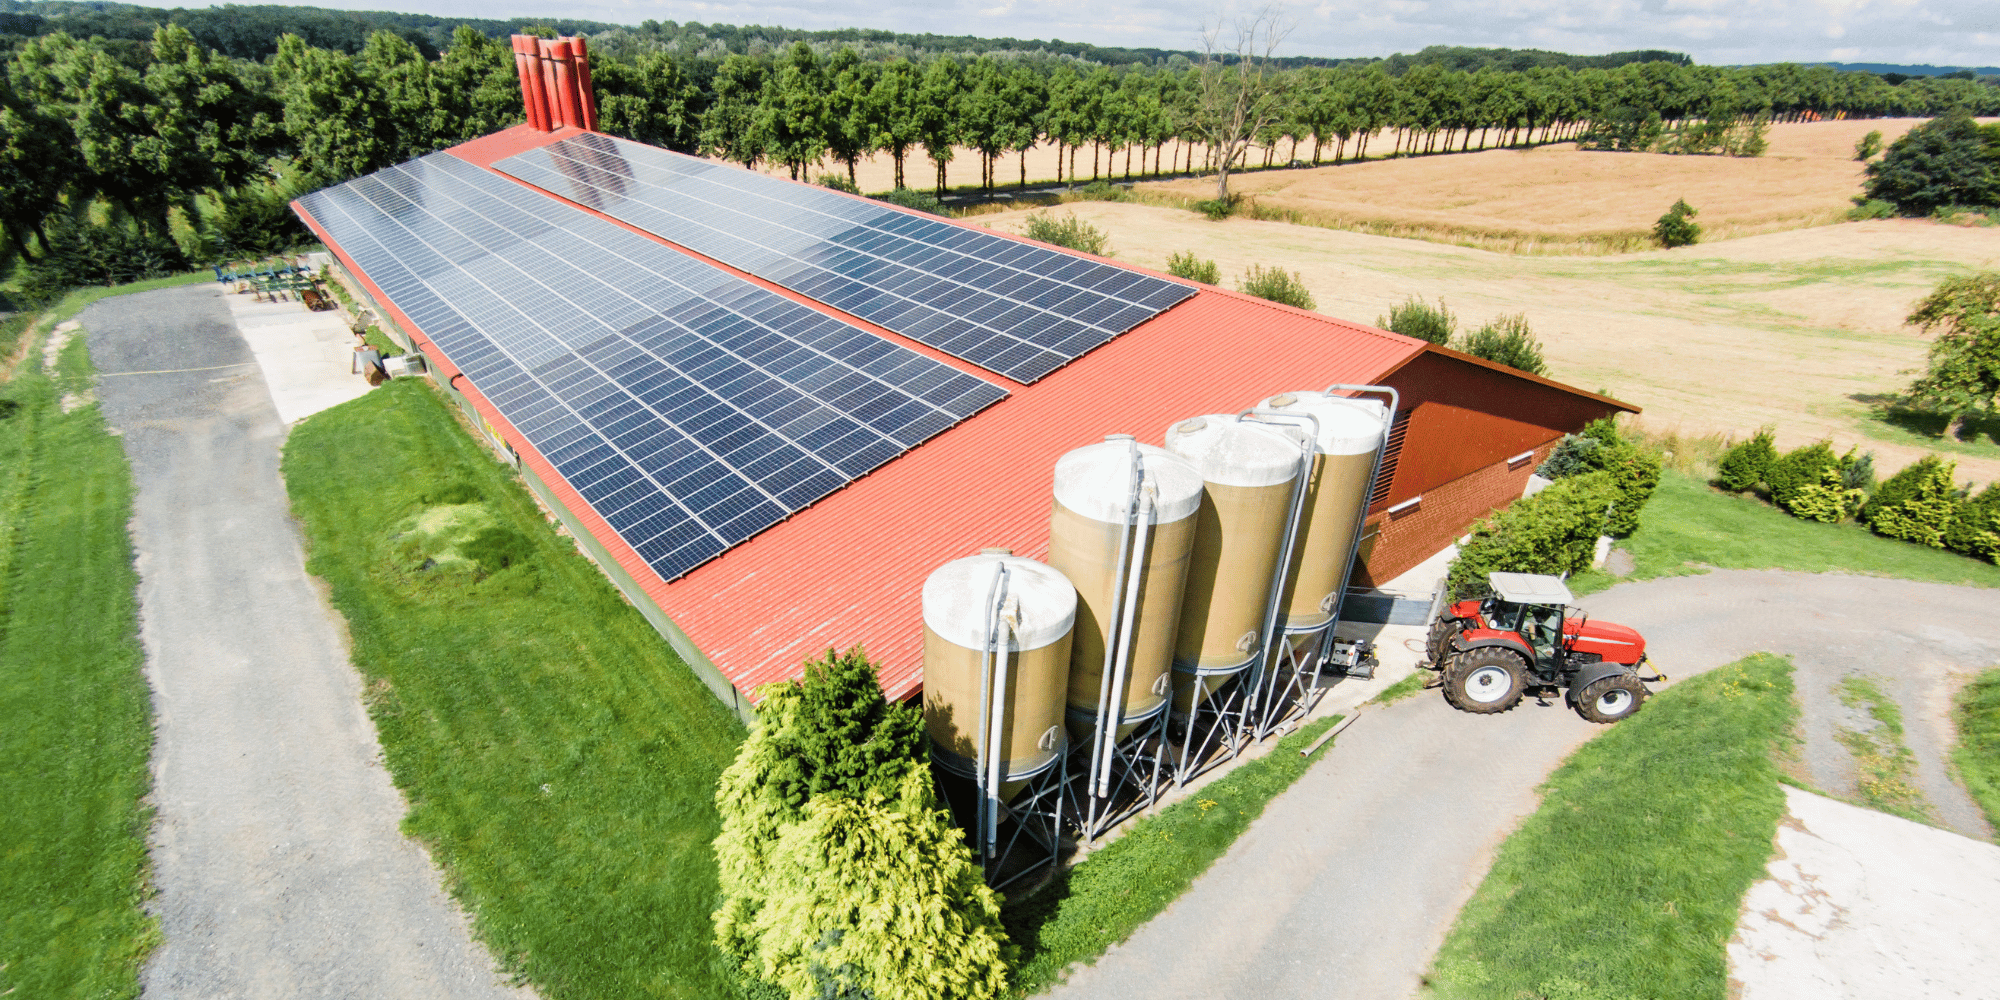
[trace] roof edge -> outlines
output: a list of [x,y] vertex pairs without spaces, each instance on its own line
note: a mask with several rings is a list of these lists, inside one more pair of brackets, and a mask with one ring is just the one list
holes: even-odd
[[1423,347],[1382,374],[1385,379],[1425,354],[1438,354],[1447,358],[1529,381],[1578,397],[1601,403],[1620,411],[1636,415],[1642,412],[1642,407],[1612,397],[1581,389],[1571,385],[1460,351],[1432,343],[1419,341]]

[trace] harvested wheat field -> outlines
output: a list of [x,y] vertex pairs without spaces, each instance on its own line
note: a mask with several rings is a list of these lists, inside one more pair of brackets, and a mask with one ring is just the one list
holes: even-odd
[[[1444,297],[1463,331],[1503,314],[1524,313],[1545,345],[1552,377],[1588,389],[1599,389],[1644,407],[1643,423],[1651,430],[1743,435],[1763,425],[1777,426],[1780,445],[1790,447],[1823,438],[1875,451],[1884,474],[1922,455],[1927,444],[1873,416],[1873,401],[1908,384],[1907,370],[1921,366],[1928,342],[1901,323],[1915,301],[1946,275],[2000,267],[2000,228],[1963,228],[1919,220],[1881,220],[1772,233],[1724,242],[1614,256],[1523,256],[1286,223],[1234,218],[1216,224],[1188,211],[1133,203],[1083,202],[1061,207],[1106,230],[1119,259],[1161,270],[1169,253],[1188,250],[1219,263],[1225,284],[1233,286],[1252,263],[1298,271],[1324,313],[1371,324],[1408,296]],[[1955,446],[1961,478],[2000,480],[2000,446],[1987,442]],[[1018,232],[1027,211],[979,217],[980,224]]]
[[[1621,252],[1649,246],[1651,225],[1679,198],[1693,205],[1709,240],[1829,224],[1845,216],[1864,178],[1864,166],[1853,159],[1854,143],[1872,129],[1891,142],[1923,119],[1875,119],[1772,125],[1769,151],[1763,157],[1743,158],[1579,151],[1573,142],[1528,149],[1500,149],[1248,174],[1232,180],[1232,190],[1250,198],[1252,215],[1381,234],[1411,236],[1517,252]],[[1191,200],[1214,198],[1214,181],[1192,178],[1141,185],[1146,194]],[[1386,151],[1390,145],[1378,137],[1369,149]]]

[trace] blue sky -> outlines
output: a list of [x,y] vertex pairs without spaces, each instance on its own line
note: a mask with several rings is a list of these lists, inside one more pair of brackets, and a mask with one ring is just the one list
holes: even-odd
[[[2000,65],[2000,0],[1292,0],[1286,14],[1295,25],[1281,53],[1297,55],[1358,56],[1410,52],[1431,44],[1544,48],[1582,54],[1658,47],[1688,53],[1703,64],[1803,61],[1918,63],[1961,65]],[[865,27],[899,31],[1084,41],[1102,45],[1197,49],[1201,24],[1250,6],[1203,0],[850,0],[771,2],[668,0],[385,0],[321,2],[316,5],[362,9],[393,9],[473,17],[564,16],[633,24],[649,19],[816,28]]]

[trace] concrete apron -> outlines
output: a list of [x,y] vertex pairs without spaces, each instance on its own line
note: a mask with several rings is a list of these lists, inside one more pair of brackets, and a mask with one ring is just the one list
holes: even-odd
[[344,626],[308,575],[278,468],[287,411],[298,414],[312,393],[285,368],[326,350],[300,342],[312,328],[284,320],[283,309],[249,310],[275,378],[261,373],[219,287],[193,286],[101,300],[82,313],[108,420],[121,436],[137,482],[133,530],[140,580],[141,635],[155,710],[153,861],[157,894],[148,904],[161,921],[164,941],[142,970],[142,990],[149,997],[521,997],[526,993],[506,986],[449,897],[425,852],[397,829],[408,808],[381,763],[381,748],[363,707],[361,679],[348,660]]

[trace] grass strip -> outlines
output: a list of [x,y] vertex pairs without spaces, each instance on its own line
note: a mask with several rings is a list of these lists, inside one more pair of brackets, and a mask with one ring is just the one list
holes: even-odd
[[1279,741],[1267,755],[1242,764],[1189,797],[1137,822],[1129,832],[1058,876],[1054,882],[1002,911],[1008,934],[1021,950],[1014,983],[1020,995],[1033,995],[1051,986],[1074,962],[1093,962],[1107,947],[1120,942],[1177,898],[1231,846],[1271,799],[1291,786],[1326,750],[1304,758],[1299,751],[1341,719],[1338,715],[1318,720]]
[[1795,518],[1755,500],[1723,493],[1688,475],[1668,470],[1642,513],[1640,528],[1619,546],[1632,554],[1635,570],[1621,579],[1595,570],[1574,577],[1570,586],[1575,593],[1593,593],[1620,582],[1703,573],[1710,568],[1839,572],[1985,587],[2000,587],[2000,566],[1941,550],[1878,536],[1857,524],[1825,524]]
[[1675,685],[1574,753],[1543,787],[1543,803],[1501,847],[1492,869],[1460,915],[1435,961],[1428,981],[1436,997],[1447,999],[1553,997],[1611,1000],[1645,997],[1722,998],[1728,995],[1726,952],[1746,889],[1763,876],[1784,803],[1774,756],[1789,744],[1796,713],[1789,659],[1760,653]]
[[1387,706],[1416,695],[1423,690],[1423,683],[1434,675],[1427,671],[1419,670],[1404,677],[1390,685],[1371,699],[1371,703]]
[[1960,691],[1955,704],[1955,721],[1959,737],[1952,757],[1969,794],[1978,802],[1993,827],[2000,831],[2000,666],[1982,673]]
[[1865,709],[1877,725],[1865,731],[1840,727],[1834,735],[1855,759],[1858,773],[1857,790],[1865,806],[1919,822],[1935,824],[1936,819],[1924,794],[1916,783],[1916,758],[1905,742],[1900,706],[1882,690],[1874,678],[1864,675],[1849,675],[1835,687],[1836,694],[1847,707]]
[[710,943],[718,882],[711,845],[720,825],[712,799],[717,779],[745,734],[743,728],[591,563],[549,524],[515,474],[467,435],[427,380],[398,380],[305,420],[292,431],[284,454],[284,479],[310,546],[309,569],[328,583],[333,604],[345,617],[389,770],[411,804],[403,829],[427,844],[484,942],[545,998],[722,997],[735,992]]
[[[137,633],[136,576],[127,529],[134,490],[125,456],[93,404],[62,413],[60,398],[87,390],[92,374],[85,343],[77,337],[61,352],[53,372],[43,370],[39,347],[32,343],[14,377],[0,388],[0,804],[0,995],[31,997],[130,997],[138,994],[138,966],[158,941],[157,922],[140,908],[149,882],[146,837],[151,812],[141,803],[150,786],[151,708]],[[104,295],[140,289],[128,286],[74,294],[38,320],[40,332]],[[5,332],[16,334],[29,320],[18,316]]]

